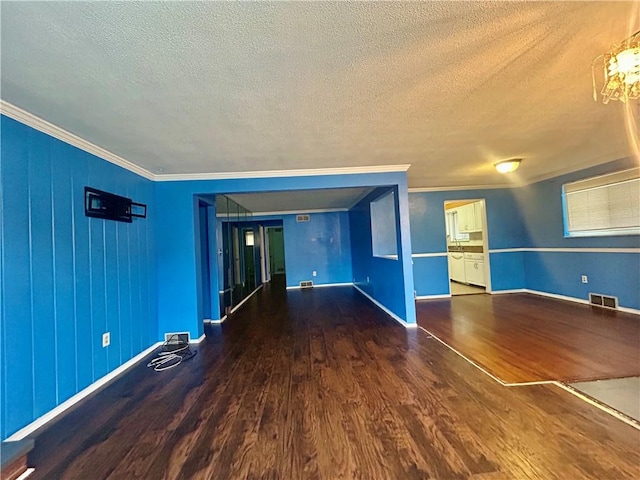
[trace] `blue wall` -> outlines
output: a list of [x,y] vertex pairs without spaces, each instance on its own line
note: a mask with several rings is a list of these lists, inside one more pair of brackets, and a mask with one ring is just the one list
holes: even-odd
[[[297,287],[301,281],[312,280],[317,285],[343,283],[352,283],[351,249],[348,212],[325,212],[309,213],[310,222],[296,222],[296,214],[260,216],[254,216],[252,221],[261,223],[276,220],[282,220],[284,236],[286,279],[287,287]],[[317,271],[317,277],[312,276],[313,271]]]
[[[399,317],[409,323],[415,323],[415,306],[413,298],[413,291],[412,272],[410,266],[410,257],[411,247],[408,228],[408,209],[404,215],[401,214],[399,200],[403,197],[394,189],[396,213],[395,217],[398,249],[398,259],[377,257],[373,255],[372,242],[371,203],[387,193],[389,188],[380,187],[363,199],[349,211],[349,216],[351,235],[351,245],[353,269],[353,283]],[[407,218],[407,222],[403,226],[401,220],[403,216]]]
[[[464,191],[411,192],[409,196],[411,227],[411,243],[414,254],[439,254],[441,256],[413,257],[414,282],[418,296],[441,295],[449,294],[449,287],[444,202],[450,200],[477,199],[485,199],[489,249],[503,249],[520,248],[526,243],[527,237],[522,221],[515,189],[480,189]],[[492,290],[518,289],[524,288],[524,258],[522,253],[490,253]]]
[[[444,200],[473,199],[485,198],[487,218],[492,290],[528,289],[587,300],[589,291],[617,296],[621,306],[640,310],[640,253],[634,250],[640,248],[640,237],[636,235],[601,237],[564,238],[562,210],[562,184],[633,167],[635,162],[630,158],[617,161],[543,181],[520,188],[409,193],[413,254],[444,254],[446,250],[444,208]],[[442,256],[414,257],[414,281],[418,296],[449,294],[449,287],[446,257]],[[624,249],[624,252],[600,251],[588,251],[588,249]],[[581,284],[581,275],[588,275],[589,284]],[[514,248],[518,251],[493,251]]]
[[[154,343],[157,339],[154,235],[151,227],[155,213],[152,182],[2,115],[0,122],[1,136],[0,199],[1,265],[2,419],[1,435],[3,439],[47,412]],[[84,217],[84,186],[89,186],[123,195],[148,205],[148,219],[135,219],[131,224]],[[101,344],[102,332],[111,332],[111,345],[104,349]]]
[[[409,223],[405,172],[377,173],[245,179],[155,182],[155,203],[158,214],[156,225],[156,246],[158,254],[158,332],[189,331],[193,339],[203,334],[202,314],[198,305],[199,279],[197,274],[196,247],[199,241],[194,220],[198,218],[196,196],[203,195],[290,190],[306,190],[310,189],[389,185],[398,187],[398,202],[401,214],[399,228],[407,232],[402,237],[402,247],[410,253]],[[409,312],[409,318],[415,319],[415,307],[412,300],[413,280],[411,276],[410,258],[410,254],[401,256],[406,285],[410,285],[410,290],[404,292],[403,298]]]
[[[627,250],[640,248],[640,235],[565,238],[562,217],[562,184],[637,166],[631,158],[624,159],[537,183],[518,189],[517,196],[526,235],[526,243],[522,245],[533,251],[524,251],[526,288],[539,291],[573,297],[587,300],[589,292],[601,293],[618,297],[621,306],[640,310],[640,253]],[[584,249],[613,249],[625,249],[626,252],[589,251]],[[581,283],[581,275],[588,275],[589,284]]]

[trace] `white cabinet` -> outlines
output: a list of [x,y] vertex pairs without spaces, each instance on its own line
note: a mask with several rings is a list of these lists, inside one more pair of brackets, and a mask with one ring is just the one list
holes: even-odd
[[483,230],[482,213],[482,202],[475,202],[457,208],[458,216],[458,221],[459,231],[463,233],[468,233],[481,231]]
[[467,233],[475,231],[475,214],[473,204],[468,204],[458,208],[458,216],[459,228],[460,232]]
[[476,253],[464,253],[464,267],[466,282],[467,283],[480,286],[486,286],[484,263],[484,255]]
[[476,202],[472,205],[474,206],[475,224],[476,231],[482,231],[484,230],[483,226],[484,220],[483,222],[484,217],[483,212],[483,202]]
[[449,252],[448,256],[450,276],[451,280],[453,280],[462,283],[466,283],[465,266],[464,254],[461,252]]

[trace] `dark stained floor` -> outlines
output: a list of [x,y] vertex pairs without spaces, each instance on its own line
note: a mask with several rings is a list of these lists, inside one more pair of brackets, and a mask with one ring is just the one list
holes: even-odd
[[553,385],[505,388],[419,329],[405,330],[349,287],[291,291],[270,287],[263,288],[221,326],[210,327],[196,357],[176,368],[158,374],[139,364],[107,388],[81,404],[38,435],[29,463],[37,468],[33,479],[136,479],[184,478],[189,479],[373,479],[480,478],[609,479],[640,478],[640,432]]
[[638,316],[530,294],[520,294],[459,296],[453,299],[422,301],[417,303],[418,324],[506,383],[517,383],[554,380],[566,383],[599,379],[640,376],[640,320]]

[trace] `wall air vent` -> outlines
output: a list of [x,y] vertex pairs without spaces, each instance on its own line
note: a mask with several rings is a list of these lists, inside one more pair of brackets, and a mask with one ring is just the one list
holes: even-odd
[[589,293],[589,301],[591,305],[611,309],[618,309],[618,297],[603,295],[604,294]]
[[313,288],[313,281],[301,281],[300,284],[300,288]]
[[310,215],[306,214],[304,215],[297,215],[296,217],[296,221],[300,223],[303,222],[309,222],[310,220]]

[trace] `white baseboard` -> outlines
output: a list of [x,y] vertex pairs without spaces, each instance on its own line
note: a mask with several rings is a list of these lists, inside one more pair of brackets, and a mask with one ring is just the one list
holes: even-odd
[[206,337],[206,335],[204,334],[197,339],[196,340],[190,339],[189,343],[192,344],[197,344],[203,341]]
[[[586,305],[590,305],[589,301],[585,299],[557,294],[541,291],[529,289],[514,289],[512,290],[506,290],[492,291],[491,294],[521,293],[527,293],[571,302],[578,303]],[[631,314],[640,315],[640,310],[631,308],[618,306],[618,308],[611,311],[615,311],[617,310],[622,312]]]
[[35,468],[31,467],[32,468],[27,468],[22,474],[15,479],[16,480],[24,480],[28,478],[34,471],[35,473]]
[[246,302],[257,292],[262,288],[262,284],[261,284],[238,304],[228,313],[233,313],[236,311]]
[[529,289],[525,289],[525,292],[532,294],[561,300],[575,302],[573,303],[589,304],[589,300],[573,297],[541,291],[533,290]]
[[105,386],[128,369],[136,364],[162,345],[162,342],[157,342],[152,345],[104,376],[48,412],[8,437],[5,441],[18,441],[23,439],[52,420],[63,412],[89,395]]
[[[239,309],[245,302],[249,300],[249,298],[255,294],[263,285],[261,284],[252,292],[230,311],[229,313],[232,313]],[[219,319],[207,319],[203,320],[206,324],[218,325],[223,323],[227,319],[227,315],[225,315]],[[202,340],[197,340],[200,341]]]
[[626,307],[620,307],[619,305],[617,310],[618,310],[625,313],[635,314],[636,315],[640,315],[640,309],[634,309]]
[[486,292],[493,295],[496,294],[502,294],[521,293],[527,293],[527,289],[509,289],[505,290],[493,290],[490,292]]
[[369,300],[399,323],[406,328],[416,328],[418,327],[417,323],[409,323],[405,321],[379,302],[373,298],[361,289],[356,285],[354,283],[353,287]]
[[416,296],[415,299],[417,300],[421,300],[438,299],[451,298],[452,294],[439,294],[437,295],[432,295]]
[[215,319],[205,320],[205,323],[213,324],[213,325],[217,324],[221,324],[227,319],[227,315],[225,315],[220,319]]

